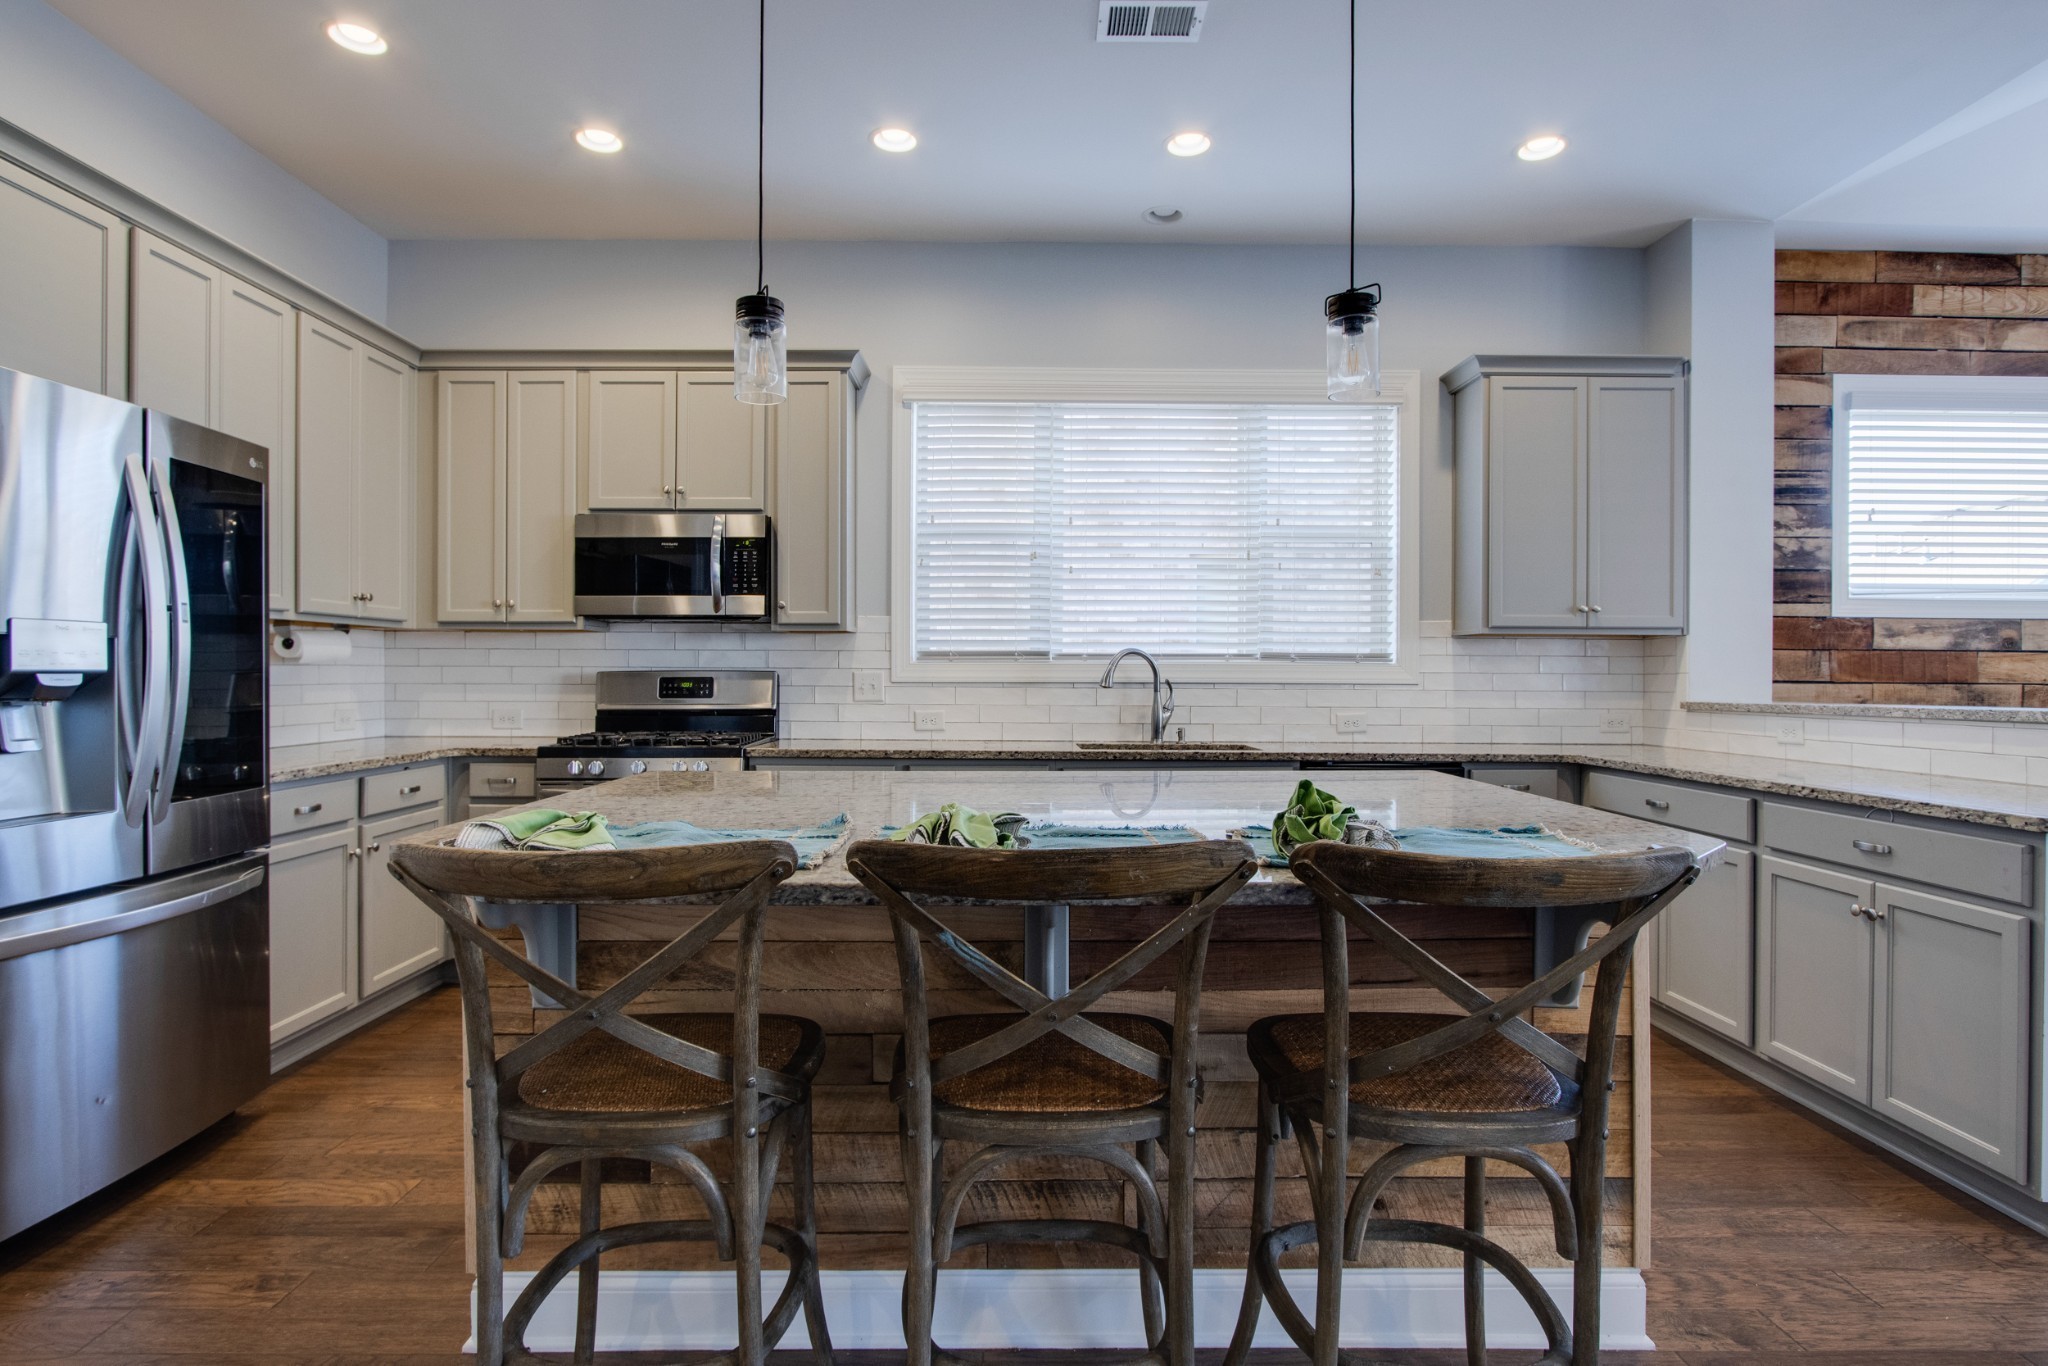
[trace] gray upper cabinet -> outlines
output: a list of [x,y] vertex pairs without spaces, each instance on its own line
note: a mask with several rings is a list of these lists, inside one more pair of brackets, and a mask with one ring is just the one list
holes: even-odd
[[591,371],[587,377],[588,416],[584,426],[584,506],[589,510],[763,510],[767,502],[769,418],[762,408],[735,400],[731,372]]
[[558,371],[444,371],[437,378],[438,538],[437,617],[451,623],[564,623],[573,621],[573,519],[577,495],[577,373]]
[[412,366],[329,324],[302,312],[299,316],[297,416],[297,489],[299,506],[307,511],[297,526],[297,613],[395,624],[407,618],[414,592]]
[[1674,357],[1524,357],[1474,356],[1442,377],[1454,400],[1456,480],[1454,626],[1459,634],[1676,634],[1684,630],[1686,541],[1685,362]]
[[1872,1104],[1887,1118],[2010,1179],[2023,1182],[2028,1176],[2026,1099],[2028,1095],[2031,925],[2026,916],[1880,883],[1874,907],[1876,975]]
[[845,373],[799,373],[791,375],[787,400],[770,409],[772,461],[769,505],[775,557],[773,624],[780,628],[800,630],[843,630],[853,628],[853,578],[849,490],[855,390]]
[[0,366],[123,398],[127,397],[128,225],[112,213],[12,164],[0,162]]
[[296,326],[294,309],[282,300],[198,256],[141,229],[134,229],[129,323],[131,400],[250,441],[270,451],[266,494],[269,598],[273,612],[290,612],[296,604]]

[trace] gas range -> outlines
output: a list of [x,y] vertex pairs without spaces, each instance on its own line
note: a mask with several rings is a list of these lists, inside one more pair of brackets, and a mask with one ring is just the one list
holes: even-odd
[[770,671],[708,670],[605,671],[597,675],[596,727],[590,731],[561,738],[536,750],[536,778],[543,795],[559,794],[594,783],[651,771],[698,772],[743,770],[746,747],[776,736],[777,682]]

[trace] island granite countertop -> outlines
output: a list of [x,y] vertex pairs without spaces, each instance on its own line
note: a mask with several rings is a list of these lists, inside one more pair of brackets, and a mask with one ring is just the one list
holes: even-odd
[[[851,840],[866,838],[955,800],[981,809],[1015,811],[1035,819],[1094,826],[1185,825],[1210,838],[1225,838],[1232,829],[1266,825],[1286,802],[1293,781],[1288,775],[1143,769],[1110,778],[1095,773],[967,770],[944,771],[818,770],[647,774],[604,782],[579,791],[577,804],[619,824],[678,819],[714,829],[797,829],[847,815]],[[1601,851],[1635,850],[1651,845],[1684,845],[1708,860],[1723,846],[1718,839],[1427,770],[1332,773],[1319,782],[1358,808],[1361,817],[1391,826],[1487,827],[1540,824]],[[845,869],[842,846],[814,868],[801,870],[776,890],[777,903],[869,904],[873,896]],[[1284,869],[1264,869],[1233,901],[1242,904],[1301,903],[1308,894]],[[407,843],[435,843],[452,838],[460,824],[421,833]]]

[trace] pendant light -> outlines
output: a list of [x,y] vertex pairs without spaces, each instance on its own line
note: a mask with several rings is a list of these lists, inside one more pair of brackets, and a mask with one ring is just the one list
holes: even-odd
[[1350,65],[1349,92],[1350,162],[1349,284],[1345,290],[1325,298],[1327,394],[1335,402],[1364,402],[1378,397],[1381,391],[1378,310],[1382,288],[1376,283],[1360,288],[1356,283],[1356,213],[1357,185],[1356,110],[1357,86],[1357,0],[1350,0]]
[[742,403],[772,405],[782,403],[787,395],[786,329],[783,303],[769,293],[765,282],[765,37],[767,0],[760,0],[757,90],[757,291],[737,299],[734,332],[734,396]]

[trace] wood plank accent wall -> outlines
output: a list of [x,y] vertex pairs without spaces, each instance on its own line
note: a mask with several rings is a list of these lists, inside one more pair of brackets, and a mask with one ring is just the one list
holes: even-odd
[[[894,1107],[886,1085],[901,1026],[897,974],[887,917],[879,908],[788,908],[770,911],[762,1010],[805,1015],[823,1025],[829,1044],[815,1099],[822,1260],[828,1268],[900,1268],[907,1226]],[[1317,929],[1309,908],[1241,908],[1219,914],[1207,963],[1202,1044],[1204,1091],[1197,1148],[1198,1260],[1208,1266],[1243,1266],[1254,1148],[1255,1085],[1242,1038],[1247,1025],[1264,1014],[1319,1010]],[[970,1198],[967,1218],[1131,1216],[1127,1190],[1104,1169],[1064,1158],[1009,1169]],[[1410,911],[1395,922],[1482,987],[1502,992],[1530,979],[1532,940],[1521,913]],[[1634,1085],[1648,1051],[1620,1049],[1609,1153],[1608,1255],[1611,1265],[1643,1264],[1649,1250],[1633,1211],[1631,1172],[1648,1147],[1631,1141],[1647,1113],[1647,1093]],[[587,908],[581,917],[580,986],[591,991],[607,986],[649,952],[648,940],[672,937],[688,907]],[[1499,1165],[1488,1216],[1496,1237],[1535,1265],[1558,1265],[1542,1194],[1521,1170]],[[669,1172],[621,1162],[605,1197],[607,1219],[701,1217],[694,1195]],[[1094,971],[1166,920],[1160,910],[1076,908],[1072,915],[1074,979]],[[1360,1003],[1388,1009],[1445,1011],[1441,996],[1414,984],[1406,969],[1354,935],[1352,958]],[[1460,1221],[1461,1178],[1456,1164],[1444,1162],[1396,1184],[1383,1201],[1387,1215]],[[572,1168],[535,1197],[527,1251],[514,1266],[535,1267],[565,1243],[577,1223]],[[642,1002],[644,1011],[728,1009],[730,981],[713,951]],[[948,1265],[994,1267],[1117,1265],[1123,1259],[1106,1249],[1019,1246],[972,1249]],[[501,1055],[553,1013],[533,1011],[527,990],[503,973],[492,993]],[[1170,968],[1156,965],[1104,1006],[1171,1018]],[[606,1267],[700,1269],[716,1266],[707,1249],[654,1247],[606,1256]],[[957,970],[932,982],[935,1013],[1008,1008]],[[976,941],[1015,969],[1023,959],[1012,921],[988,913]],[[1454,1253],[1382,1250],[1387,1264],[1457,1266]],[[1305,1182],[1282,1180],[1282,1216],[1308,1218]],[[1584,1011],[1538,1011],[1538,1024],[1567,1033]],[[1300,1177],[1299,1157],[1290,1145],[1282,1153],[1282,1177]],[[782,1218],[791,1210],[786,1183],[777,1188],[772,1208]],[[1359,1143],[1358,1171],[1383,1149]],[[1633,1034],[1634,1005],[1625,1008],[1620,1032]],[[1560,1147],[1544,1153],[1564,1171]]]
[[1777,252],[1774,639],[1773,698],[1778,701],[2048,707],[2048,620],[1834,618],[1831,614],[1831,376],[1837,373],[2048,376],[2048,254],[2000,255],[1914,252],[1785,250]]

